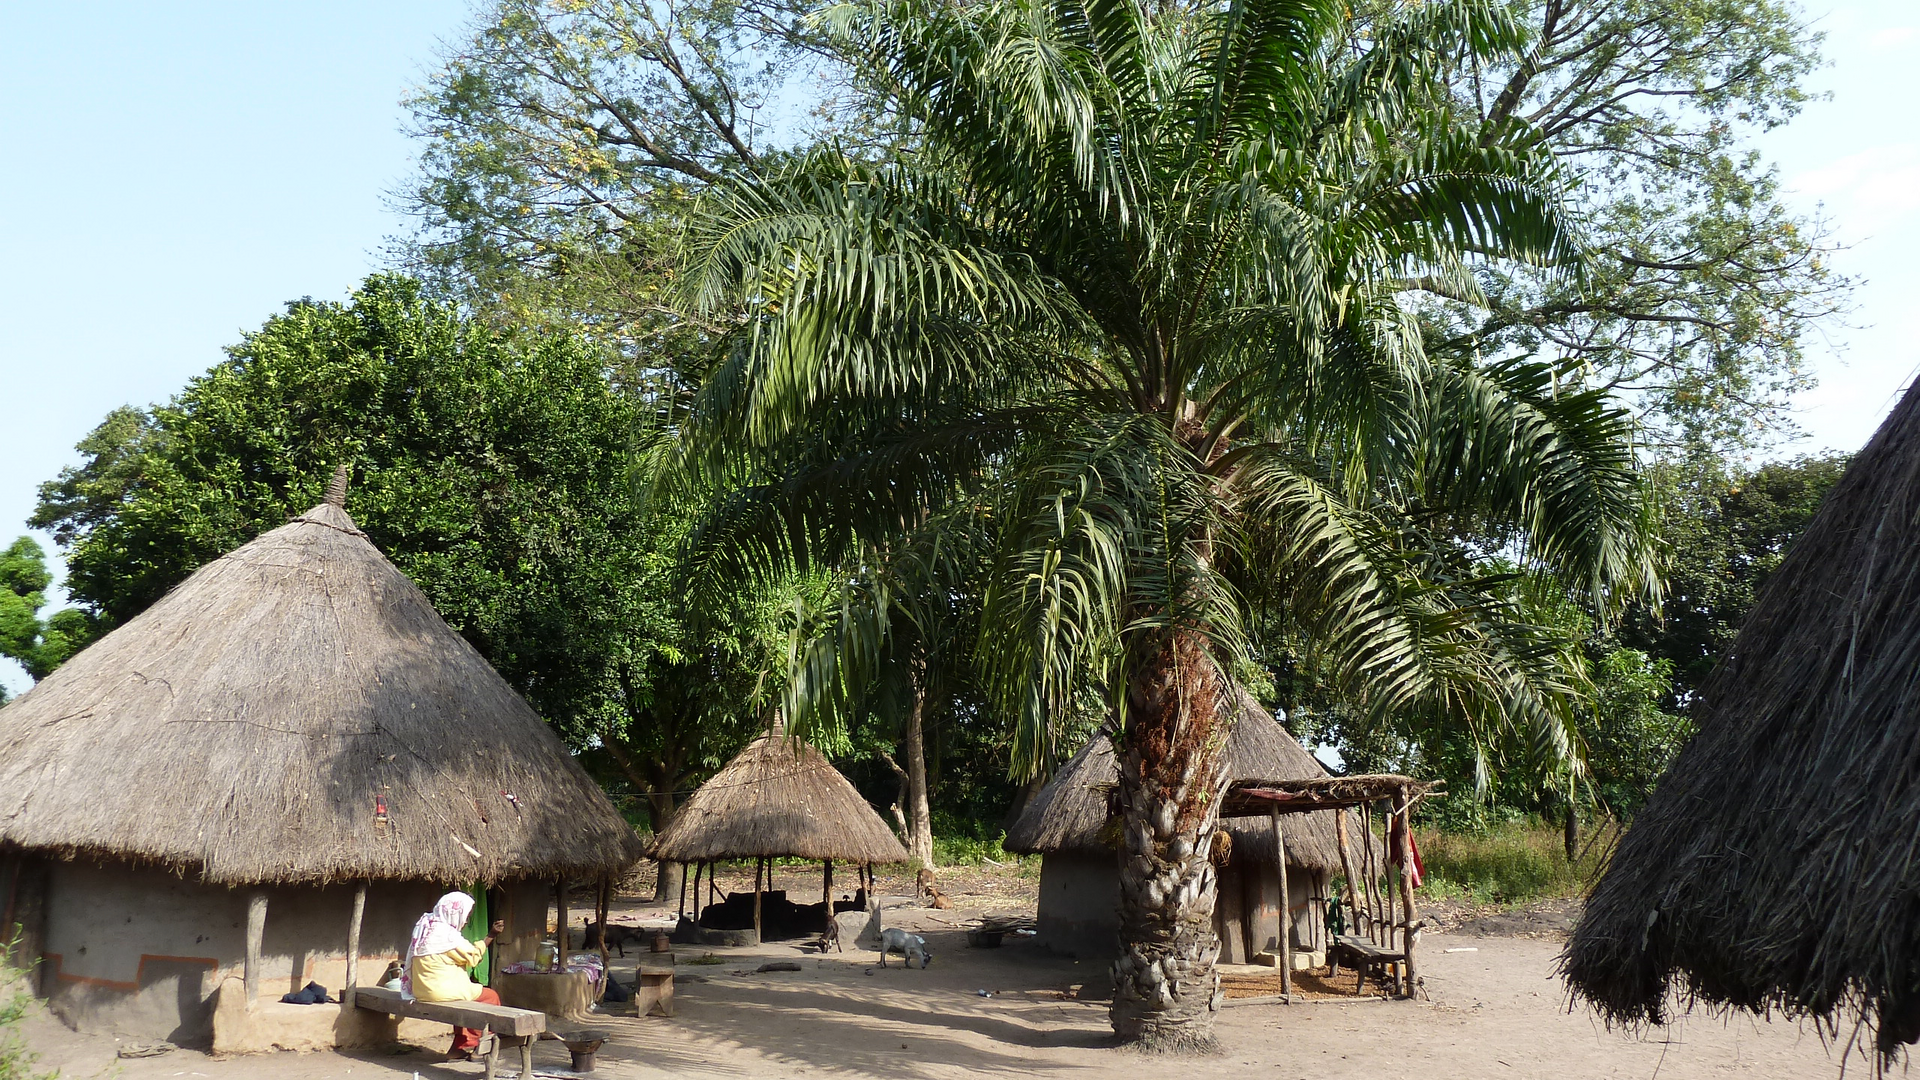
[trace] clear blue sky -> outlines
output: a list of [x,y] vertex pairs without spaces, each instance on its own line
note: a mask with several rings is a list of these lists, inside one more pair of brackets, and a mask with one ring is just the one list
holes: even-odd
[[[113,406],[161,401],[220,358],[220,349],[293,298],[339,298],[380,263],[384,240],[407,227],[385,198],[410,172],[412,154],[398,101],[430,71],[441,40],[461,37],[470,13],[465,0],[330,3],[11,5],[0,18],[0,143],[7,151],[0,174],[0,388],[0,545],[21,531],[39,484],[76,459],[71,448]],[[1828,35],[1831,65],[1813,81],[1835,96],[1762,144],[1808,207],[1820,201],[1851,248],[1836,259],[1844,271],[1866,277],[1851,328],[1834,328],[1841,355],[1818,349],[1823,386],[1801,402],[1808,439],[1794,449],[1855,448],[1869,435],[1920,362],[1920,273],[1909,253],[1920,249],[1920,125],[1911,87],[1920,63],[1920,6],[1909,0],[1813,0],[1807,7]],[[9,664],[0,681],[16,692],[27,683]]]

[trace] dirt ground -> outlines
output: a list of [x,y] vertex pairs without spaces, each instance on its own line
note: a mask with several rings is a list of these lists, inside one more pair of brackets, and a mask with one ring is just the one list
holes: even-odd
[[[927,970],[878,965],[872,951],[815,956],[782,942],[745,950],[678,947],[677,1017],[604,1019],[613,1034],[593,1075],[607,1078],[860,1077],[965,1080],[991,1075],[1190,1080],[1258,1075],[1282,1080],[1549,1078],[1553,1080],[1839,1077],[1840,1056],[1792,1024],[1700,1018],[1642,1036],[1608,1031],[1583,1010],[1570,1011],[1552,968],[1561,943],[1550,925],[1566,914],[1457,912],[1421,941],[1422,971],[1430,1000],[1242,1004],[1223,1009],[1216,1029],[1225,1051],[1201,1058],[1143,1055],[1111,1046],[1105,1003],[1075,1000],[1070,989],[1088,980],[1092,968],[1015,939],[999,949],[967,949],[962,926],[981,912],[1032,912],[1033,882],[1012,871],[943,876],[942,886],[963,902],[952,911],[889,908],[887,922],[925,933],[935,957]],[[73,1033],[44,1015],[29,1021],[24,1034],[47,1066],[70,1078],[248,1077],[463,1080],[481,1075],[479,1064],[439,1062],[444,1043],[374,1052],[263,1055],[222,1059],[185,1049],[150,1058],[116,1060],[116,1040]],[[572,1077],[564,1047],[543,1041],[535,1054],[537,1074]],[[650,923],[671,919],[671,910],[628,901],[616,909],[617,922]],[[754,973],[769,960],[798,960],[800,972]],[[806,879],[783,879],[798,900]],[[718,964],[694,964],[705,953],[720,958]]]

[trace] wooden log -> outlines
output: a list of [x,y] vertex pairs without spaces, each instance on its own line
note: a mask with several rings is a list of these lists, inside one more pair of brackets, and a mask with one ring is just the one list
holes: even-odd
[[1402,950],[1405,956],[1406,992],[1410,998],[1418,992],[1417,970],[1414,945],[1415,909],[1413,895],[1414,862],[1412,848],[1410,811],[1411,803],[1408,790],[1403,785],[1395,795],[1395,812],[1401,819],[1402,826],[1399,839],[1401,863],[1402,937]]
[[244,977],[245,998],[248,1009],[252,1009],[257,1002],[263,962],[262,955],[264,928],[268,904],[268,894],[263,890],[252,893],[249,898]]
[[1291,953],[1292,921],[1286,847],[1278,805],[1270,808],[1270,819],[1276,848],[1281,898],[1280,908],[1281,916],[1278,936],[1280,949],[1282,993],[1290,995],[1292,991],[1292,958]]
[[368,883],[362,882],[356,886],[352,904],[348,931],[345,985],[342,997],[344,1004],[351,1009],[356,1003],[361,936]]

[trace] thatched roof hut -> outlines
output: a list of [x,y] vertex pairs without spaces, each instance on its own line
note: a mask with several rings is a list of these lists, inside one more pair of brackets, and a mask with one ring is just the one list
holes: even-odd
[[143,613],[81,652],[0,713],[0,941],[21,937],[11,961],[28,964],[52,1008],[71,1024],[235,1051],[286,1044],[282,1021],[298,1026],[301,1039],[392,1040],[349,1006],[334,1019],[273,1000],[313,979],[337,988],[401,955],[414,919],[451,885],[472,890],[507,933],[495,945],[501,962],[530,956],[545,932],[554,881],[616,875],[641,856],[640,840],[543,721],[438,614],[420,590],[383,557],[344,511],[344,473],[322,504],[207,565]]
[[[1041,942],[1082,958],[1106,955],[1115,947],[1118,922],[1117,835],[1109,826],[1109,799],[1119,780],[1111,739],[1098,735],[1059,771],[1023,810],[1003,844],[1010,851],[1044,855],[1037,915]],[[1327,943],[1322,910],[1331,874],[1341,866],[1335,818],[1336,810],[1286,815],[1284,826],[1288,874],[1283,888],[1272,824],[1268,816],[1223,818],[1218,826],[1231,837],[1231,854],[1219,871],[1214,921],[1224,963],[1244,963],[1261,951],[1283,951],[1285,934],[1301,963],[1319,963]],[[1225,751],[1230,781],[1310,779],[1327,776],[1327,770],[1270,714],[1245,692]],[[1349,832],[1356,849],[1363,835],[1356,821]]]
[[[1027,854],[1057,852],[1110,855],[1117,849],[1107,832],[1109,796],[1118,783],[1118,767],[1110,738],[1097,737],[1070,760],[1024,809],[1004,840],[1005,849]],[[1241,712],[1233,726],[1226,752],[1229,781],[1309,779],[1328,776],[1327,769],[1251,696],[1241,693]],[[1317,871],[1332,871],[1340,866],[1333,811],[1289,816],[1286,839],[1290,865]],[[1233,851],[1271,863],[1275,857],[1271,826],[1265,816],[1221,819],[1220,828],[1233,836]]]
[[647,848],[651,858],[689,863],[742,859],[792,857],[868,864],[908,862],[909,854],[875,811],[816,748],[776,731],[755,740],[693,794]]
[[1701,690],[1700,731],[1680,754],[1598,882],[1563,961],[1569,984],[1611,1021],[1661,1021],[1674,997],[1766,1013],[1833,1018],[1837,1009],[1858,1004],[1877,1025],[1883,1053],[1920,1034],[1920,606],[1920,391],[1911,390],[1852,464],[1765,587],[1730,650]]
[[629,865],[642,854],[638,838],[540,717],[436,611],[423,593],[378,551],[340,506],[325,502],[202,568],[152,607],[76,656],[0,713],[0,843],[71,857],[110,857],[151,864],[220,884],[406,879],[459,883],[517,877],[599,876]]

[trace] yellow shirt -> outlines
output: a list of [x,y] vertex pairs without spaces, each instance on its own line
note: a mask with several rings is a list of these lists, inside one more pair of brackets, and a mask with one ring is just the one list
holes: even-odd
[[471,1001],[478,1000],[482,987],[471,979],[468,971],[485,957],[485,947],[477,942],[468,942],[463,946],[432,955],[417,955],[412,958],[411,989],[416,999],[424,1001]]

